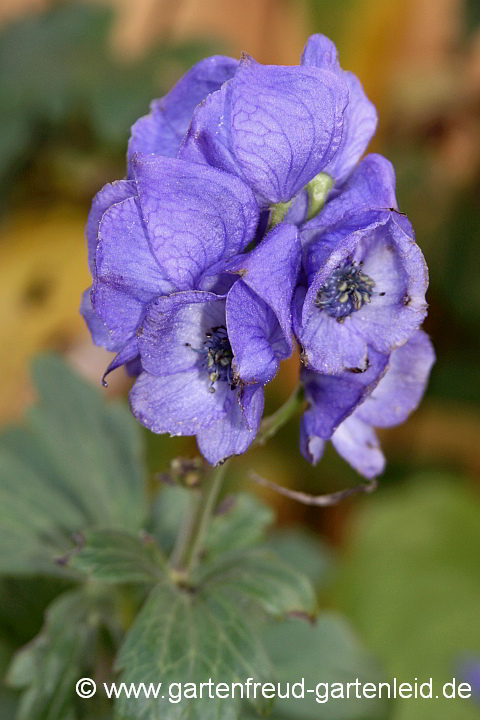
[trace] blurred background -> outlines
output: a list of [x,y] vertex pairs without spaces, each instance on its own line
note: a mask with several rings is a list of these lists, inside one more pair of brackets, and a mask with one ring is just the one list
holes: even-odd
[[[89,283],[83,229],[91,199],[104,183],[123,177],[129,126],[196,61],[215,52],[238,56],[244,50],[263,63],[297,64],[307,36],[317,31],[335,40],[343,68],[355,71],[378,110],[380,123],[371,150],[385,154],[396,166],[399,207],[410,216],[430,269],[429,314],[426,325],[438,353],[426,400],[405,426],[380,433],[389,465],[376,495],[355,499],[328,510],[309,509],[266,492],[264,497],[277,508],[280,524],[304,524],[326,539],[338,561],[324,602],[345,612],[368,648],[374,651],[388,673],[404,680],[458,677],[466,657],[480,660],[480,0],[105,0],[98,2],[56,2],[45,0],[0,0],[0,422],[4,425],[19,420],[34,397],[27,374],[30,356],[50,349],[65,355],[78,370],[97,384],[109,360],[107,352],[93,346],[78,311],[81,292]],[[258,449],[235,462],[231,484],[240,486],[252,464],[260,475],[282,484],[315,493],[337,490],[359,482],[356,474],[330,450],[318,468],[310,468],[298,453],[298,427],[292,422],[266,449]],[[394,720],[480,717],[480,705],[467,700],[456,703],[454,714],[447,703],[405,701],[395,709]],[[144,431],[150,474],[167,469],[171,457],[196,451],[190,440],[158,438]],[[290,394],[298,378],[298,357],[286,364],[269,390],[266,409],[273,410]],[[0,635],[17,645],[30,639],[41,622],[42,607],[35,607],[21,632],[0,622]],[[106,394],[126,397],[129,382],[120,370],[112,376]]]

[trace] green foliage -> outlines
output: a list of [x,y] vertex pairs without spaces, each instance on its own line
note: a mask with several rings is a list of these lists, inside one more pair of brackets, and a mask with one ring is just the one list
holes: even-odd
[[467,27],[468,31],[473,33],[477,31],[480,24],[480,6],[477,0],[466,0],[466,13]]
[[[124,670],[122,680],[128,684],[132,682],[157,683],[161,680],[165,686],[174,682],[207,682],[210,677],[215,682],[243,682],[249,677],[265,682],[270,676],[270,665],[255,627],[239,601],[217,587],[214,593],[203,589],[193,593],[185,592],[168,583],[162,583],[155,588],[137,618],[119,654],[116,667]],[[166,700],[128,699],[124,697],[117,701],[116,716],[126,720],[171,720],[186,717],[193,719],[223,720],[238,717],[240,708],[238,699],[194,699],[172,704]]]
[[[204,563],[215,563],[224,553],[251,547],[265,539],[269,526],[273,524],[274,516],[273,510],[253,496],[243,493],[227,497],[210,523],[205,544]],[[172,549],[181,521],[188,509],[189,490],[178,486],[165,486],[154,500],[152,533],[167,553]]]
[[256,602],[265,612],[282,619],[287,613],[303,613],[308,617],[312,617],[316,614],[317,604],[315,593],[311,582],[305,575],[281,560],[271,551],[255,549],[245,552],[226,555],[221,563],[215,567],[214,571],[200,572],[201,581],[212,593],[217,588],[225,589],[237,598]]
[[53,560],[62,556],[72,548],[71,536],[90,527],[119,528],[136,531],[140,526],[146,513],[144,479],[138,429],[128,410],[118,403],[105,404],[96,389],[81,379],[60,360],[52,356],[42,356],[35,361],[33,372],[39,400],[29,413],[27,428],[17,427],[7,429],[0,437],[0,571],[6,574],[37,574],[64,575],[66,570]]
[[458,317],[459,321],[473,326],[480,327],[480,298],[478,292],[478,278],[475,270],[480,260],[480,229],[478,223],[478,214],[480,207],[476,188],[460,194],[457,198],[445,229],[447,245],[447,255],[445,267],[441,280],[441,288]]
[[111,12],[102,7],[70,2],[57,4],[47,12],[32,15],[6,26],[0,34],[0,179],[0,185],[6,182],[7,173],[24,161],[34,148],[55,139],[60,128],[63,139],[84,149],[88,141],[123,151],[130,127],[139,116],[146,113],[151,99],[162,95],[168,90],[173,78],[180,76],[192,64],[209,53],[206,44],[187,43],[174,45],[164,43],[136,62],[119,61],[108,49],[107,36],[112,20]]
[[[276,680],[282,682],[282,695],[286,684],[305,679],[305,690],[315,689],[318,683],[354,683],[358,678],[361,683],[384,681],[371,655],[365,651],[345,621],[335,613],[323,613],[312,626],[295,618],[268,628],[265,637],[267,650],[276,670]],[[317,703],[315,692],[305,693],[305,699],[288,698],[276,700],[274,716],[275,720],[356,720],[377,720],[389,717],[388,704],[383,700],[351,697],[347,699],[332,699],[327,703]],[[325,686],[318,689],[320,697],[325,694]]]
[[[237,691],[236,698],[198,698],[199,683],[263,682],[306,678],[308,683],[359,676],[372,680],[372,662],[338,618],[326,617],[312,624],[317,608],[316,588],[325,586],[332,558],[323,544],[298,530],[270,532],[274,518],[271,508],[247,494],[224,498],[211,520],[198,566],[187,578],[169,568],[167,558],[194,491],[167,486],[147,505],[144,483],[145,473],[137,425],[123,405],[105,402],[98,390],[79,378],[60,359],[46,355],[37,359],[32,370],[39,401],[29,412],[27,426],[7,429],[0,438],[0,572],[13,576],[0,581],[0,602],[13,593],[16,605],[32,618],[22,634],[13,622],[10,600],[0,612],[0,658],[5,666],[15,646],[37,636],[15,654],[8,675],[9,685],[21,692],[16,704],[11,691],[0,692],[0,709],[18,720],[90,720],[115,716],[121,720],[235,720],[249,712],[267,712],[274,700],[257,697],[247,709]],[[168,696],[169,683],[197,683],[195,693],[180,702],[122,695],[113,707],[100,687],[94,699],[80,701],[74,689],[80,677],[109,678],[113,663],[124,683],[162,683]],[[315,718],[310,700],[276,708],[275,718]],[[323,717],[361,719],[364,706],[338,701]],[[367,703],[370,720],[381,717],[381,705]],[[41,612],[51,598],[43,628],[38,632]],[[40,582],[33,576],[57,576]],[[37,593],[25,603],[25,593]]]
[[266,539],[268,528],[273,524],[275,518],[272,509],[255,497],[244,493],[240,493],[233,498],[228,498],[225,504],[229,505],[229,499],[233,502],[220,514],[215,515],[210,525],[205,545],[205,562],[215,562],[225,552],[233,552],[251,547]]
[[[14,720],[16,712],[17,699],[16,694],[13,690],[7,687],[3,684],[0,684],[0,707],[2,715],[2,720]],[[3,677],[9,664],[11,653],[11,649],[7,643],[0,641],[0,677]]]
[[25,644],[38,633],[43,623],[45,610],[48,606],[59,594],[72,587],[71,581],[59,578],[18,576],[0,576],[0,639],[13,648]]
[[178,486],[173,486],[165,485],[153,500],[152,509],[152,516],[150,530],[160,546],[166,553],[170,553],[173,548],[177,534],[183,518],[189,507],[189,491],[185,488]]
[[72,706],[75,683],[81,677],[87,655],[92,649],[97,627],[95,620],[97,610],[84,592],[76,590],[60,596],[50,607],[47,613],[45,626],[36,639],[16,655],[8,673],[7,680],[12,687],[25,689],[17,711],[16,720],[68,720],[75,717]]
[[[347,564],[342,574],[337,596],[341,605],[354,620],[362,635],[385,662],[391,675],[407,682],[417,678],[423,682],[432,677],[437,690],[457,675],[464,654],[480,655],[480,626],[478,621],[480,589],[480,527],[478,521],[480,504],[477,496],[453,478],[423,475],[415,478],[409,484],[372,497],[365,503],[353,531],[354,541],[351,545]],[[478,711],[473,702],[440,698],[431,700],[402,700],[395,707],[394,720],[466,720],[478,718]]]
[[323,590],[329,583],[334,563],[333,553],[329,546],[317,536],[301,527],[286,527],[271,533],[267,542],[267,546],[276,552],[283,561],[291,565],[308,577],[316,589]]
[[112,530],[96,530],[87,532],[82,550],[74,553],[68,563],[69,568],[85,573],[94,578],[103,582],[119,584],[128,583],[155,583],[165,573],[166,565],[166,559],[148,536],[141,538],[122,531]]

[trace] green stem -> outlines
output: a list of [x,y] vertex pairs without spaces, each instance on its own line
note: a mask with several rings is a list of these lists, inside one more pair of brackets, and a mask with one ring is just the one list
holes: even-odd
[[178,581],[186,581],[197,562],[202,549],[208,527],[221,487],[228,463],[228,461],[213,469],[210,475],[204,479],[199,489],[191,490],[191,508],[180,531],[169,562],[173,577]]
[[[199,488],[190,490],[191,508],[182,525],[169,561],[172,576],[175,581],[186,583],[197,563],[203,547],[208,526],[215,507],[229,460],[213,469],[209,476],[204,479]],[[274,413],[262,421],[254,444],[263,445],[299,410],[303,403],[303,388],[300,384],[289,399]]]
[[287,401],[273,414],[265,418],[261,423],[259,431],[254,442],[255,445],[264,445],[269,439],[275,435],[278,430],[290,420],[303,405],[304,399],[303,386],[299,385],[295,390]]

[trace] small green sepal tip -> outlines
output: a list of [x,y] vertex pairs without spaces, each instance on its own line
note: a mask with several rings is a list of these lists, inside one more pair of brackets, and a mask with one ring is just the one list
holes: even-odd
[[293,200],[286,202],[280,202],[272,205],[270,209],[269,228],[270,230],[282,222],[285,218],[292,205]]
[[333,186],[333,180],[327,173],[319,173],[306,185],[309,199],[308,213],[307,220],[310,220],[316,216],[324,207],[329,192]]

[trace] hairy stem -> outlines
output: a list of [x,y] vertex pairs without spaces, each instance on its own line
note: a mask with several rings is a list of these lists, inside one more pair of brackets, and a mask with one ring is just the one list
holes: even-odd
[[295,390],[287,401],[273,414],[263,419],[261,423],[260,428],[254,443],[256,445],[264,445],[269,439],[275,435],[277,431],[291,419],[298,411],[302,407],[304,400],[303,386],[299,385]]
[[173,577],[178,581],[186,581],[197,562],[202,549],[208,527],[221,487],[228,463],[227,461],[221,465],[213,469],[209,476],[204,479],[199,488],[191,491],[191,508],[181,528],[169,562]]

